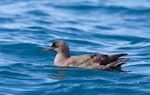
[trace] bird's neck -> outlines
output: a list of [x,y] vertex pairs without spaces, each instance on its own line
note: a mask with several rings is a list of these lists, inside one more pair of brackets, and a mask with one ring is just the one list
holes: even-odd
[[69,54],[67,53],[57,53],[55,57],[54,64],[57,66],[64,66],[65,63],[63,62],[69,58]]

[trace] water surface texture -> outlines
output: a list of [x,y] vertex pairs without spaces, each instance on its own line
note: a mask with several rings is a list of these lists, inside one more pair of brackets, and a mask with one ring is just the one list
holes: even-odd
[[[150,0],[1,0],[0,3],[0,95],[150,95],[150,24]],[[128,57],[132,59],[122,66],[122,70],[127,72],[111,72],[99,70],[93,70],[77,68],[61,68],[54,66],[53,61],[55,54],[54,52],[45,53],[41,53],[41,49],[49,47],[52,42],[58,39],[64,40],[70,45],[71,55],[77,55],[89,53],[113,54],[120,53],[129,53]]]

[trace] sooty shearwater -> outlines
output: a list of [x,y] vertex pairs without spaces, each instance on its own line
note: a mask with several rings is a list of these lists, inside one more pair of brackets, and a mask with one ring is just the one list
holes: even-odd
[[54,51],[57,53],[54,60],[54,64],[57,66],[64,67],[77,67],[93,69],[108,70],[113,70],[111,69],[119,67],[123,64],[130,59],[128,58],[119,58],[122,56],[128,55],[125,53],[117,54],[109,56],[110,55],[100,54],[88,54],[76,56],[70,56],[69,49],[68,45],[62,40],[57,40],[55,41],[54,41],[50,48],[44,49],[43,48],[43,52]]

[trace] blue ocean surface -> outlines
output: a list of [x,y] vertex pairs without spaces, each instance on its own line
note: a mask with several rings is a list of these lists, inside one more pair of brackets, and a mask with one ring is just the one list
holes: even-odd
[[[0,95],[150,95],[150,0],[0,0]],[[122,65],[122,70],[125,72],[114,72],[98,70],[94,70],[81,68],[62,68],[54,66],[54,61],[55,54],[54,52],[42,53],[41,50],[50,46],[54,40],[58,40],[59,39],[66,41],[70,47],[71,55],[78,55],[92,53],[108,54],[110,55],[120,53],[128,53],[127,58],[132,58],[126,64]]]

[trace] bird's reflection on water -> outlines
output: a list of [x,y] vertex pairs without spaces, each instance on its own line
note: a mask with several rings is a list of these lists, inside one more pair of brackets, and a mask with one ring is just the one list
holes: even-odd
[[[57,80],[62,80],[66,78],[67,78],[68,75],[71,68],[72,67],[56,67],[56,69],[54,73],[53,72],[53,76],[52,79]],[[116,72],[121,73],[126,73],[131,71],[126,71],[121,69],[121,67],[119,68],[115,68],[111,70],[108,70],[108,72],[115,72],[118,73]],[[89,70],[88,68],[87,70]]]
[[57,80],[61,80],[65,79],[69,71],[69,68],[65,67],[56,67],[56,71],[55,71],[53,76],[52,79]]

